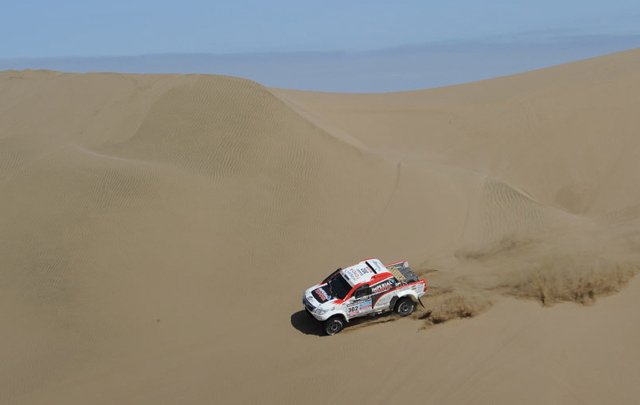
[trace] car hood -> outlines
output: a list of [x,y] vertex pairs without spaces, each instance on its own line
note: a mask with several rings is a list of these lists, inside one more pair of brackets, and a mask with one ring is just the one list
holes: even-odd
[[317,307],[328,302],[332,301],[334,298],[328,288],[326,284],[319,284],[310,288],[305,291],[305,298],[313,307]]

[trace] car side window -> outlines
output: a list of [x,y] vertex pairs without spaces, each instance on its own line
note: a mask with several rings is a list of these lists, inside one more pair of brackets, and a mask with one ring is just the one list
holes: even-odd
[[356,289],[353,295],[353,297],[357,299],[371,295],[371,290],[369,285],[363,285]]

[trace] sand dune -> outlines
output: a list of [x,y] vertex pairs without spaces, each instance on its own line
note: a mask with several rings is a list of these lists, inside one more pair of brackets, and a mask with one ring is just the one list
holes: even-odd
[[[640,114],[640,53],[639,49],[542,70],[464,85],[412,92],[357,95],[269,89],[248,80],[222,76],[172,75],[72,74],[46,71],[0,71],[0,315],[4,325],[0,332],[0,403],[31,404],[70,403],[344,403],[635,403],[639,400],[640,284],[635,274],[640,270]],[[384,317],[354,324],[338,336],[319,338],[320,327],[301,313],[300,293],[332,270],[372,255],[389,262],[406,258],[430,286],[424,307],[408,320]]]

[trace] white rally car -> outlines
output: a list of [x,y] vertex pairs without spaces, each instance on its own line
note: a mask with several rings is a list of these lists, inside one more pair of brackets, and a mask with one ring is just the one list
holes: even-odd
[[415,307],[415,301],[419,301],[426,291],[426,281],[417,277],[409,268],[407,261],[403,261],[384,266],[380,260],[372,258],[343,269],[339,268],[320,283],[306,290],[303,296],[303,303],[305,310],[318,320],[324,322],[324,330],[329,335],[334,335],[342,330],[346,322],[353,318],[368,315],[374,315],[393,310],[402,316],[410,315]]

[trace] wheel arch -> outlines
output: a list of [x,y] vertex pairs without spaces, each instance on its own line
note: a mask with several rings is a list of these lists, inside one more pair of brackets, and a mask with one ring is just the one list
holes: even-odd
[[394,306],[396,301],[400,299],[405,297],[409,297],[410,298],[415,302],[417,303],[419,301],[418,298],[417,294],[412,290],[408,290],[410,291],[404,291],[400,293],[395,297],[393,298],[395,299]]
[[336,311],[332,313],[327,318],[327,320],[335,316],[339,316],[344,322],[349,323],[349,320],[344,311]]

